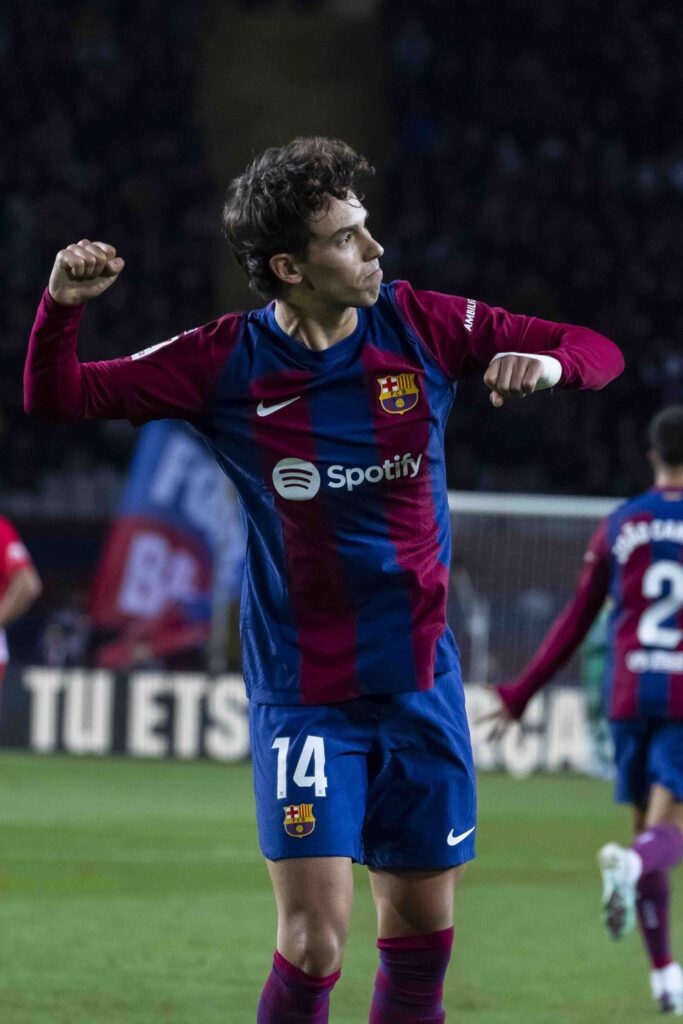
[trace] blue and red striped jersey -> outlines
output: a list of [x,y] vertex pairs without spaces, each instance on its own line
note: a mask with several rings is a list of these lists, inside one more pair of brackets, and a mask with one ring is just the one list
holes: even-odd
[[534,658],[515,681],[498,687],[500,695],[514,716],[519,718],[532,695],[551,678],[581,642],[608,597],[609,601],[609,655],[604,678],[604,709],[611,720],[658,719],[683,720],[683,489],[655,487],[616,508],[599,526],[588,545],[577,592],[550,629]]
[[611,557],[610,594],[613,604],[610,622],[610,659],[606,679],[608,713],[614,719],[647,718],[683,719],[683,490],[654,488],[618,509],[607,520],[606,541]]
[[357,325],[350,335],[323,351],[313,351],[278,327],[273,303],[247,313],[229,315],[130,357],[101,363],[79,363],[75,350],[82,308],[59,306],[45,293],[31,336],[25,374],[26,410],[55,420],[124,417],[137,424],[160,417],[183,418],[200,430],[239,495],[248,538],[241,615],[244,673],[250,697],[263,702],[321,704],[372,694],[398,693],[429,688],[438,674],[452,670],[457,660],[456,642],[445,621],[451,544],[444,455],[444,431],[459,376],[476,369],[483,371],[497,352],[552,352],[562,366],[561,386],[600,388],[620,372],[624,364],[616,346],[591,330],[511,314],[465,298],[415,291],[406,281],[383,286],[374,306],[357,309]]

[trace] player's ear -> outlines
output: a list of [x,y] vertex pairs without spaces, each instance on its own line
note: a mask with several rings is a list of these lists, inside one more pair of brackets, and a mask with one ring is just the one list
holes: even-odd
[[287,285],[293,285],[300,284],[303,279],[302,275],[298,268],[296,259],[290,254],[284,253],[279,253],[270,257],[269,264],[271,271],[278,280]]
[[659,461],[656,452],[654,448],[650,448],[647,453],[647,458],[653,471],[657,471],[659,467]]

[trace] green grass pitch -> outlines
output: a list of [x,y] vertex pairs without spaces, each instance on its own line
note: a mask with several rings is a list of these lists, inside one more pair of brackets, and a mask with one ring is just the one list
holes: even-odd
[[[267,875],[258,853],[249,767],[32,756],[4,752],[0,757],[0,1021],[14,1024],[254,1024],[256,1002],[273,953],[275,919]],[[636,935],[617,945],[604,938],[599,920],[595,851],[604,841],[628,837],[628,811],[612,806],[609,784],[576,777],[537,777],[521,782],[500,776],[480,777],[479,859],[469,868],[458,894],[456,911],[457,947],[445,991],[449,1022],[468,1024],[629,1024],[654,1017],[647,985],[647,966]],[[332,1000],[332,1024],[363,1024],[367,1014],[375,966],[374,918],[364,869],[358,868],[356,901],[344,972]],[[681,898],[672,917],[680,919]]]

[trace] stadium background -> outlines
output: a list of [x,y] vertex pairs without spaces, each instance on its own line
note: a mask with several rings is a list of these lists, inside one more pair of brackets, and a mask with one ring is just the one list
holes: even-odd
[[[603,394],[543,396],[492,414],[479,380],[464,381],[447,436],[448,483],[456,491],[626,497],[650,482],[643,447],[643,426],[660,405],[683,399],[680,239],[683,236],[683,151],[679,133],[683,20],[675,0],[75,0],[67,9],[51,0],[7,1],[0,11],[3,158],[0,273],[5,284],[0,320],[0,511],[14,521],[29,547],[46,586],[41,601],[9,632],[15,671],[47,662],[46,630],[65,622],[64,636],[85,625],[89,586],[126,481],[136,433],[126,423],[46,430],[21,412],[21,374],[28,333],[55,251],[82,236],[112,241],[129,264],[112,293],[88,309],[81,350],[82,358],[109,358],[142,348],[251,301],[218,233],[221,199],[227,181],[261,148],[301,133],[338,134],[366,153],[377,166],[377,178],[369,197],[375,233],[385,246],[385,278],[406,277],[416,285],[474,296],[514,311],[588,324],[614,338],[627,356],[627,373]],[[581,780],[535,780],[528,797],[501,777],[485,780],[491,859],[463,897],[463,917],[496,913],[495,896],[513,901],[518,922],[535,931],[523,943],[518,925],[501,926],[495,936],[462,922],[473,951],[467,954],[453,1002],[470,1022],[629,1020],[630,999],[645,1001],[635,980],[629,990],[615,981],[624,966],[613,950],[604,952],[589,914],[593,894],[589,858],[609,827],[622,828],[603,783]],[[106,812],[83,776],[53,760],[0,758],[0,809],[11,826],[2,877],[7,883],[18,947],[56,956],[61,936],[81,926],[88,914],[79,900],[92,895],[98,913],[109,914],[109,898],[132,900],[149,885],[160,842],[167,842],[171,867],[196,858],[201,865],[200,835],[210,836],[220,869],[228,868],[228,890],[258,872],[243,768],[234,768],[228,784],[231,812],[208,801],[196,809],[197,843],[180,851],[167,833],[142,828],[137,854],[120,852],[113,857],[138,864],[132,893],[94,835],[123,827],[126,815],[115,794],[127,783],[101,776]],[[463,616],[472,584],[491,602],[489,626],[503,640],[503,652],[488,678],[498,678],[517,663],[565,598],[590,520],[571,516],[572,501],[557,518],[463,518],[461,551],[473,561],[453,592],[452,615]],[[125,1000],[126,972],[114,966],[108,999],[99,1006],[92,984],[79,974],[61,1011],[59,984],[35,961],[16,962],[4,991],[11,1022],[148,1020],[149,1016]],[[263,877],[252,891],[262,913],[244,964],[245,980],[237,996],[221,958],[210,960],[205,935],[196,956],[227,974],[213,1007],[172,994],[153,1019],[214,1021],[226,997],[249,1002],[271,943]],[[228,902],[225,871],[203,888],[177,874],[159,885],[161,922],[181,885],[198,895],[191,915],[198,938],[200,910],[216,898],[228,918],[249,913]],[[151,802],[132,813],[152,825],[163,817],[161,776],[135,781]],[[539,922],[561,909],[576,940],[570,956]],[[218,766],[172,766],[223,800]],[[87,925],[93,971],[105,971],[106,946],[97,954],[95,915]],[[504,966],[493,989],[473,950]],[[174,827],[192,818],[192,795],[179,797]],[[41,929],[35,916],[59,904],[59,923]],[[182,944],[156,965],[162,987]],[[536,822],[553,840],[548,850],[528,838]],[[362,993],[345,995],[348,1020],[357,1020]],[[518,847],[507,863],[495,843],[514,836]],[[63,777],[74,798],[68,809],[53,782]],[[234,634],[227,645],[228,668],[240,669]],[[46,844],[51,805],[64,812]],[[234,953],[238,932],[215,934]],[[122,916],[117,955],[125,958],[126,941]],[[198,651],[184,667],[204,668]],[[89,662],[86,640],[76,663]],[[362,974],[360,953],[348,969]],[[466,648],[477,625],[463,630]]]

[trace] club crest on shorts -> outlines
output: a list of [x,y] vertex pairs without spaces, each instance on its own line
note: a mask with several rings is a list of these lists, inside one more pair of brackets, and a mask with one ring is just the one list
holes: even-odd
[[316,820],[313,813],[313,804],[303,804],[299,805],[290,805],[284,807],[284,828],[287,834],[296,838],[302,838],[311,834],[314,830]]
[[417,405],[419,398],[419,389],[415,381],[416,374],[411,373],[386,376],[377,379],[380,389],[378,398],[382,407],[387,413],[401,415],[411,410]]

